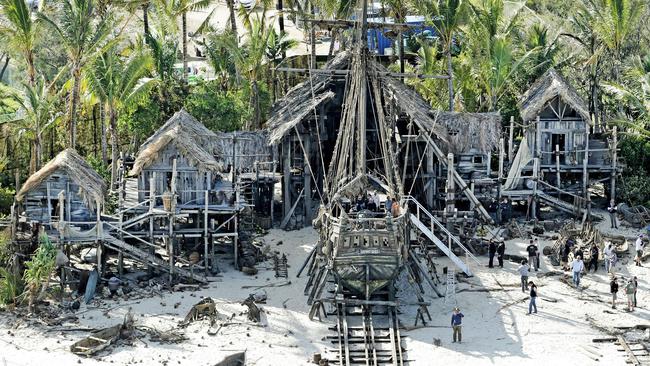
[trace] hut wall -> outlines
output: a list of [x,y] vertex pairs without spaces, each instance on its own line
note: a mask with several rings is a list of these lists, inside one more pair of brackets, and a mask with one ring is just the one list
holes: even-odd
[[139,201],[141,202],[148,198],[150,184],[149,181],[154,176],[155,171],[155,195],[160,195],[167,191],[170,191],[171,180],[173,171],[173,162],[176,158],[176,189],[179,204],[195,204],[199,205],[204,204],[204,195],[202,191],[211,189],[212,183],[212,176],[211,172],[201,172],[174,146],[170,143],[165,149],[160,152],[156,160],[144,169],[138,179]]
[[[59,220],[59,193],[64,191],[66,196],[66,206],[70,201],[70,217],[68,217],[68,211],[67,206],[64,211],[64,220],[75,222],[90,222],[96,220],[96,212],[94,208],[90,208],[84,201],[80,193],[80,188],[69,175],[65,170],[58,169],[39,185],[28,192],[25,197],[23,202],[23,206],[27,220],[47,223],[53,220]],[[48,185],[49,187],[49,196],[48,193]]]

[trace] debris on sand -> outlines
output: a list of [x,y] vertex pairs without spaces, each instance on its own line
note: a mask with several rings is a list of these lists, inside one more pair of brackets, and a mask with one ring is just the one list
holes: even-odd
[[125,317],[123,323],[93,332],[87,337],[71,345],[70,350],[77,355],[89,357],[107,348],[121,339],[128,339],[133,336],[134,328],[133,326],[134,322],[132,313],[129,311]]
[[208,297],[203,299],[193,306],[186,316],[184,320],[179,324],[182,326],[186,326],[192,322],[208,318],[210,319],[210,325],[212,326],[216,322],[218,314],[216,308],[215,301],[211,298]]

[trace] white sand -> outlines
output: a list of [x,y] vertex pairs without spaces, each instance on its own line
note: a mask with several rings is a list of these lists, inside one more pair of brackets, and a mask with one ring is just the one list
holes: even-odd
[[[593,343],[591,339],[607,336],[591,327],[586,320],[587,315],[593,317],[599,325],[611,327],[650,323],[647,268],[634,267],[624,259],[616,270],[639,276],[639,303],[642,307],[631,313],[624,312],[622,299],[617,310],[612,310],[607,304],[595,301],[588,296],[598,296],[605,301],[609,301],[608,279],[601,269],[599,274],[585,276],[582,283],[589,287],[582,293],[560,282],[557,276],[542,278],[530,277],[539,285],[538,315],[527,315],[527,302],[518,303],[501,310],[502,306],[527,296],[517,286],[516,264],[506,262],[504,270],[474,265],[475,276],[459,282],[458,289],[499,288],[497,281],[508,290],[489,292],[461,292],[455,295],[464,315],[464,336],[462,344],[451,344],[450,310],[453,305],[431,295],[426,296],[432,303],[429,309],[433,318],[428,327],[404,332],[409,365],[453,364],[474,365],[539,365],[545,362],[576,365],[594,365],[593,354],[601,354],[600,362],[607,365],[625,365],[625,356],[610,343]],[[183,331],[190,339],[182,343],[161,345],[145,338],[130,345],[121,345],[94,358],[80,358],[69,352],[69,346],[85,336],[87,332],[48,332],[45,326],[26,325],[7,314],[0,314],[0,365],[66,365],[79,363],[87,365],[131,364],[196,365],[213,365],[229,354],[246,349],[248,365],[307,365],[311,355],[316,351],[332,358],[331,344],[323,339],[328,333],[328,322],[308,321],[308,309],[303,291],[306,277],[295,278],[297,271],[318,238],[314,230],[309,228],[288,233],[274,229],[265,239],[272,247],[288,255],[291,286],[267,289],[268,303],[264,306],[263,327],[248,325],[232,325],[222,328],[217,336],[208,336],[208,320],[191,324]],[[247,309],[238,303],[254,291],[240,286],[279,282],[271,269],[261,270],[256,278],[243,275],[225,264],[221,282],[212,283],[208,289],[192,292],[163,293],[162,297],[144,299],[137,302],[106,300],[97,308],[82,306],[79,323],[70,326],[98,328],[118,324],[130,306],[136,315],[136,323],[164,330],[175,328],[193,304],[203,296],[214,297],[222,320],[236,313],[233,321],[247,323],[246,316],[240,313]],[[507,241],[507,252],[522,255],[527,244],[522,240]],[[413,325],[415,308],[402,306],[401,322],[407,326]],[[540,274],[552,268],[544,258]],[[400,294],[406,298],[413,290],[407,286]],[[442,346],[433,346],[433,338],[441,338]],[[556,303],[545,301],[544,297],[557,299]],[[440,268],[447,261],[439,259]],[[551,242],[540,241],[542,247]]]

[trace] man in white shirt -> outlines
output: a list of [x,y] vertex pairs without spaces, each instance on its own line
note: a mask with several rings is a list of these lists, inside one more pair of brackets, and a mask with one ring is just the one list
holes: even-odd
[[641,263],[641,259],[643,255],[645,244],[643,240],[643,234],[639,234],[639,235],[635,243],[635,249],[637,254],[635,258],[636,266],[642,267]]
[[581,272],[585,269],[584,264],[581,257],[577,256],[572,263],[571,266],[573,274],[573,282],[577,288],[581,287],[580,286],[580,278]]
[[604,256],[605,260],[605,266],[606,272],[610,272],[610,270],[612,267],[612,260],[614,249],[614,248],[612,243],[607,243],[603,251]]

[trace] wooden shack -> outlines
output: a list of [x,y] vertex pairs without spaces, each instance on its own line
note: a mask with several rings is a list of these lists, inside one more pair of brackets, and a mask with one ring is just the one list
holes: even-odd
[[21,220],[28,222],[37,222],[45,225],[48,229],[52,228],[52,223],[62,221],[83,225],[95,223],[104,201],[105,182],[74,149],[65,149],[38,171],[29,177],[15,197],[15,209]]
[[[218,136],[183,109],[176,113],[160,128],[144,142],[137,155],[130,175],[138,177],[138,201],[143,202],[151,191],[155,196],[174,191],[177,197],[177,206],[182,207],[201,206],[205,204],[205,192],[216,188],[221,180],[220,172],[222,165],[215,157],[214,141]],[[223,204],[232,199],[232,188],[228,193],[215,198]],[[150,190],[150,181],[154,180],[154,189]]]
[[582,214],[590,203],[589,188],[591,182],[599,181],[604,182],[609,181],[611,198],[614,197],[615,177],[621,166],[617,163],[616,147],[617,143],[616,128],[608,129],[594,123],[588,109],[587,105],[577,91],[555,69],[549,69],[545,74],[532,84],[530,88],[522,97],[519,103],[520,112],[524,128],[517,153],[511,163],[511,168],[504,186],[504,193],[514,198],[523,198],[530,195],[543,199],[547,203],[563,210]]

